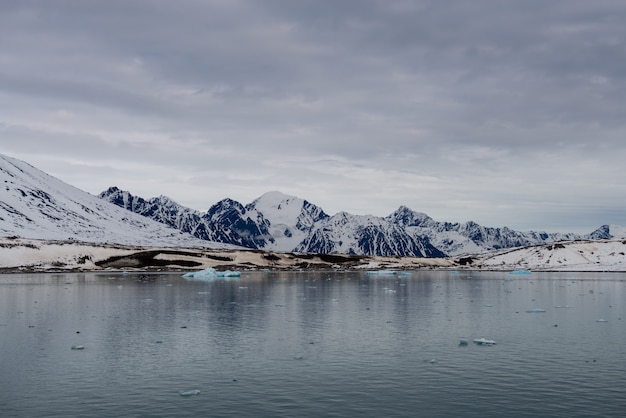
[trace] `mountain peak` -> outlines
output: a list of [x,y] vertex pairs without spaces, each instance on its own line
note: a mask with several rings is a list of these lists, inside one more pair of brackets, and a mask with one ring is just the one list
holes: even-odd
[[389,221],[396,224],[404,226],[420,226],[428,222],[432,222],[434,220],[424,213],[414,211],[411,209],[403,205],[401,205],[398,209],[385,218]]

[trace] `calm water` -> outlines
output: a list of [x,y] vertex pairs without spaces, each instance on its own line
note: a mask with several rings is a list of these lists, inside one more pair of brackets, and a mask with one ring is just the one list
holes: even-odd
[[[52,274],[0,275],[0,416],[5,417],[136,417],[219,416],[258,417],[446,416],[453,417],[624,416],[626,412],[626,274],[536,274],[520,277],[502,273],[413,272],[409,277],[369,276],[362,273],[245,273],[240,280],[188,281],[175,274]],[[497,341],[495,346],[477,346],[470,340],[483,337]],[[200,390],[198,394],[183,398],[179,391]],[[470,339],[468,346],[459,346],[460,337]],[[527,313],[536,307],[546,312]],[[70,349],[79,344],[84,350]]]

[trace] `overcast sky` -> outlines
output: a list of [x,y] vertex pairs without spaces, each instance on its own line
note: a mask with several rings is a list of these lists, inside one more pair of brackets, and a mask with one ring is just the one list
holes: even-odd
[[332,215],[340,211],[386,216],[402,204],[441,221],[475,221],[486,226],[507,226],[520,230],[589,232],[603,224],[626,224],[626,1],[620,0],[133,0],[1,0],[0,5],[0,152],[23,160],[94,195],[113,185],[146,198],[163,194],[190,208],[205,210],[226,196],[246,204],[267,191],[277,190],[309,200]]

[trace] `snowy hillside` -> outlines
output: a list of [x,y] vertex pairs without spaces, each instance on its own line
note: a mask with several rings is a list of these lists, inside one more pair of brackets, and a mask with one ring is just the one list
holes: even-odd
[[135,245],[201,247],[227,247],[223,244],[200,240],[147,218],[130,212],[69,185],[45,173],[22,161],[0,154],[0,236],[17,236],[25,238],[56,240],[72,240],[99,243],[113,243]]
[[474,266],[486,269],[496,269],[511,270],[520,269],[566,271],[626,271],[626,239],[618,240],[604,240],[600,241],[588,240],[567,241],[551,244],[527,247],[489,254],[479,257],[477,262],[473,263]]

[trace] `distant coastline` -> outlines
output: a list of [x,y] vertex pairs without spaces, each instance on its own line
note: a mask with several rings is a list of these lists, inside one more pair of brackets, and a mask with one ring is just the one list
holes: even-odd
[[359,270],[363,271],[387,269],[398,270],[430,269],[500,271],[504,272],[520,269],[548,272],[568,271],[587,272],[626,272],[626,240],[574,241],[490,252],[462,257],[434,258],[365,256],[360,255],[288,253],[250,250],[136,246],[82,242],[73,240],[61,241],[27,239],[14,237],[0,237],[0,273],[49,272],[147,271],[188,271],[208,268],[238,270]]

